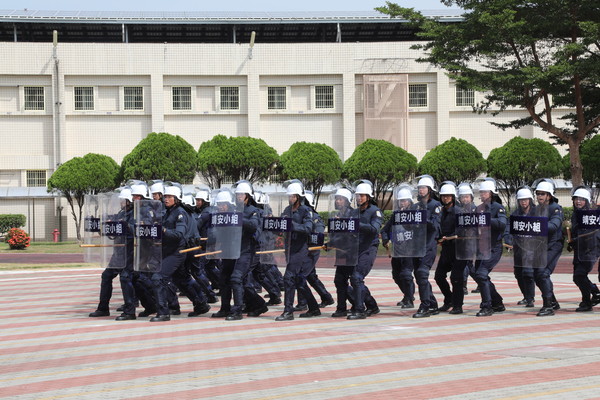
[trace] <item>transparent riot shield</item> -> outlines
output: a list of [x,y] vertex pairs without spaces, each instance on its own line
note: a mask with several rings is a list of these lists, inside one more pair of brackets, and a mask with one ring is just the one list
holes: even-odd
[[456,229],[455,248],[455,255],[458,260],[485,260],[491,258],[491,217],[489,212],[482,212],[476,208],[473,204],[458,204],[455,207]]
[[[491,249],[492,245],[491,230],[491,214],[489,210],[489,203],[482,203],[477,206],[474,205],[480,195],[475,188],[471,197],[471,202],[469,202],[469,196],[460,196],[455,208],[456,228],[456,237],[455,254],[458,260],[487,260],[491,258]],[[459,201],[462,197],[462,202]]]
[[600,236],[600,209],[590,210],[574,209],[577,227],[577,235],[575,238],[574,237],[578,260],[586,262],[594,262],[598,259],[600,250],[599,246]]
[[162,219],[164,212],[164,207],[162,201],[158,200],[136,200],[134,204],[135,236],[134,234],[134,270],[141,272],[157,272],[161,270],[162,262]]
[[393,203],[392,226],[390,238],[392,245],[392,250],[391,255],[394,257],[424,257],[426,249],[427,222],[428,220],[427,211],[423,203],[418,202],[416,198],[417,194],[416,188],[408,184],[402,184],[394,189]]
[[106,194],[100,194],[96,195],[86,195],[84,198],[84,207],[83,211],[84,215],[83,221],[84,231],[83,237],[84,257],[84,262],[94,264],[100,265],[102,252],[101,249],[102,239],[100,225],[102,197],[106,197]]
[[132,244],[128,239],[132,237],[132,233],[129,224],[131,219],[132,205],[125,199],[120,198],[118,192],[113,194],[101,197],[100,207],[101,207],[100,227],[101,233],[100,247],[101,251],[100,262],[101,267],[106,268],[110,268],[121,269],[126,267],[127,261],[128,247]]
[[205,256],[209,259],[236,259],[240,257],[243,219],[243,204],[238,204],[234,193],[228,188],[222,188],[214,191],[211,196],[214,205],[211,208],[211,220],[209,229]]
[[260,263],[264,264],[282,266],[287,266],[290,235],[292,224],[291,215],[284,215],[284,211],[288,205],[288,197],[286,193],[272,193],[268,195],[268,204],[264,204],[262,216],[262,224],[259,241],[259,249],[257,252],[260,258]]
[[510,228],[510,232],[513,237],[514,267],[533,268],[545,268],[547,264],[548,228],[548,218],[544,216],[536,216],[530,215],[526,216],[516,215],[518,213],[514,213],[509,217]]
[[358,261],[359,247],[359,220],[360,218],[358,210],[352,207],[352,195],[348,190],[349,196],[336,194],[330,195],[328,200],[329,206],[329,213],[327,222],[327,226],[329,237],[327,247],[335,253],[335,265],[340,266],[356,266]]

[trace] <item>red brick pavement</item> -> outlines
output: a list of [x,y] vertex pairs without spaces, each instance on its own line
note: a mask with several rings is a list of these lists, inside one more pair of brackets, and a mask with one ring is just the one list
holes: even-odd
[[[514,305],[521,298],[511,272],[493,272],[493,278],[507,305],[507,311],[487,318],[476,318],[479,296],[472,294],[465,297],[465,315],[442,314],[421,320],[411,318],[412,310],[403,310],[394,306],[400,295],[390,276],[388,261],[382,256],[366,281],[383,310],[380,314],[361,321],[329,318],[333,308],[326,308],[322,317],[278,323],[272,319],[283,310],[279,305],[260,317],[231,322],[205,317],[193,318],[175,316],[167,323],[150,323],[145,319],[121,322],[114,321],[114,308],[122,302],[116,281],[112,317],[94,319],[86,317],[96,306],[101,269],[3,271],[0,276],[0,399],[129,399],[133,398],[156,399],[290,399],[368,398],[372,399],[493,398],[595,398],[600,387],[600,320],[597,313],[575,313],[579,295],[568,274],[554,274],[555,291],[563,307],[554,317],[535,317],[536,309],[527,309]],[[332,291],[332,270],[325,268],[319,275]],[[192,306],[184,299],[182,309],[189,312]],[[559,268],[569,268],[568,259],[563,259]]]

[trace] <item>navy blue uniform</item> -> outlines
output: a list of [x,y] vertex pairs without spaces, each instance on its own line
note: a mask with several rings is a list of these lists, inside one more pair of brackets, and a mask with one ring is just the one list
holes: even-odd
[[[89,316],[96,316],[97,313],[100,316],[109,315],[109,305],[113,290],[113,281],[117,276],[121,275],[128,266],[131,271],[133,270],[133,237],[131,227],[133,219],[133,211],[131,205],[122,210],[115,216],[115,220],[125,221],[125,225],[128,231],[124,236],[114,236],[114,244],[125,245],[124,247],[115,247],[108,266],[101,274],[101,283],[100,288],[99,301],[96,312]],[[132,303],[127,308],[127,313],[135,314],[135,294],[133,293]],[[130,281],[131,274],[125,273]],[[130,292],[128,290],[128,294],[133,292],[133,286]],[[130,310],[133,305],[133,311]]]
[[507,219],[504,207],[499,203],[492,201],[491,203],[478,205],[476,212],[489,212],[491,219],[491,254],[489,259],[485,260],[476,260],[474,267],[473,277],[477,283],[479,287],[482,299],[480,307],[483,309],[490,309],[494,307],[501,307],[503,299],[496,290],[495,286],[491,281],[489,275],[501,258],[503,249],[502,242],[503,233],[507,224]]
[[439,227],[440,221],[441,203],[434,199],[429,199],[426,205],[427,215],[428,220],[427,225],[426,252],[424,256],[419,258],[414,258],[415,272],[415,277],[416,283],[419,289],[419,295],[421,303],[419,310],[436,310],[438,306],[437,301],[434,296],[429,279],[430,270],[435,261],[437,253],[437,239],[439,236]]
[[[582,301],[579,307],[592,307],[592,295],[598,296],[599,290],[596,285],[591,282],[588,275],[592,270],[596,261],[600,255],[600,250],[598,246],[600,243],[599,231],[582,230],[577,223],[577,217],[575,209],[571,218],[573,248],[574,252],[573,265],[574,266],[573,279],[574,283],[578,286],[582,295]],[[583,245],[577,241],[587,241],[587,245]]]
[[[221,282],[221,308],[218,314],[227,314],[238,316],[242,314],[242,310],[245,300],[247,311],[254,311],[263,309],[266,305],[264,300],[253,290],[245,286],[245,281],[250,270],[257,243],[255,234],[260,227],[260,210],[251,204],[245,204],[243,212],[243,219],[240,255],[238,259],[222,259]],[[233,306],[231,306],[231,301],[233,295]]]
[[[348,239],[354,239],[353,235],[340,234],[330,231],[329,244],[330,246],[341,250],[336,250],[336,259],[335,263],[336,267],[334,278],[334,283],[336,288],[337,300],[337,309],[333,316],[345,316],[347,312],[347,300],[354,304],[352,289],[349,283],[351,277],[354,270],[358,251],[358,243],[348,243]],[[357,210],[350,207],[339,210],[338,218],[357,218]]]
[[[434,278],[444,297],[444,305],[446,309],[451,306],[454,308],[462,308],[464,300],[464,285],[466,261],[457,259],[456,254],[456,240],[446,240],[442,242],[442,249],[435,273]],[[450,237],[456,235],[456,208],[453,203],[449,208],[443,207],[440,214],[440,232],[442,237]],[[448,273],[450,273],[451,288],[446,278]]]
[[306,279],[310,271],[311,264],[308,260],[308,242],[309,236],[312,231],[312,212],[310,208],[304,205],[300,205],[296,210],[292,210],[292,206],[287,206],[281,216],[292,217],[292,230],[288,235],[290,236],[287,241],[290,247],[286,249],[286,254],[288,261],[284,275],[284,286],[285,290],[284,301],[284,313],[293,313],[295,294],[296,289],[306,299],[309,311],[319,311],[318,304],[307,285]]
[[[321,306],[329,305],[334,303],[332,295],[328,292],[323,283],[318,277],[316,270],[316,265],[320,257],[321,249],[309,251],[307,260],[310,264],[308,268],[310,271],[307,276],[307,282],[317,293],[320,297],[322,302]],[[314,209],[312,209],[313,213],[312,223],[313,221],[313,234],[324,234],[325,228],[322,218]],[[299,292],[298,299],[298,307],[303,308],[306,304],[306,298],[305,300]]]
[[542,297],[545,305],[550,306],[554,305],[556,301],[553,290],[553,284],[551,280],[551,276],[556,266],[563,249],[564,239],[562,233],[562,229],[563,213],[562,208],[557,202],[552,202],[547,205],[538,205],[536,208],[537,215],[548,216],[548,234],[547,263],[545,268],[534,268],[534,279],[536,284],[542,293]]
[[[533,303],[535,295],[535,282],[533,276],[533,268],[516,266],[515,264],[514,269],[514,275],[517,281],[519,288],[525,299],[526,303]],[[514,246],[514,241],[512,236],[510,233],[510,224],[507,223],[503,237],[505,243],[511,246]],[[529,213],[524,213],[519,206],[511,215],[518,216],[533,216],[535,208],[533,205],[530,209]],[[513,247],[514,255],[514,259],[522,258],[525,255],[519,254],[522,250],[517,247]]]
[[377,304],[364,282],[364,280],[371,270],[376,257],[379,244],[378,234],[382,224],[382,214],[380,208],[370,203],[365,209],[359,209],[359,249],[358,262],[351,275],[350,280],[353,291],[355,311],[358,313],[364,313],[367,309],[373,311],[378,309]]
[[152,281],[154,286],[158,315],[169,315],[169,303],[174,294],[172,282],[193,302],[195,312],[206,305],[206,299],[199,286],[186,269],[184,265],[186,254],[181,254],[179,251],[187,247],[188,241],[191,237],[191,230],[190,215],[179,205],[177,204],[167,209],[163,217],[163,237],[162,246],[163,256],[161,270],[152,274]]
[[[414,267],[414,259],[409,257],[392,257],[391,259],[392,275],[393,279],[403,294],[403,300],[397,304],[405,304],[407,307],[414,302],[415,285],[413,277]],[[390,218],[381,230],[380,235],[381,233],[382,244],[387,248],[392,237],[393,233],[393,218]]]

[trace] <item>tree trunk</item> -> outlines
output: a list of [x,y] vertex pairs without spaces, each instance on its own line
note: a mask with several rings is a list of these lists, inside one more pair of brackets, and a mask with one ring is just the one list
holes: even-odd
[[583,176],[582,178],[583,171],[583,167],[581,163],[580,156],[580,146],[581,142],[577,140],[570,140],[568,141],[570,160],[570,164],[571,180],[574,188],[575,187],[583,184]]

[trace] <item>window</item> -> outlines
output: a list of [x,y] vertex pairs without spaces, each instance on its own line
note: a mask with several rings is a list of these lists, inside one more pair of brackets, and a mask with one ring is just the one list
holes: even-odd
[[143,97],[143,87],[124,87],[123,96],[124,94],[124,110],[136,111],[137,110],[144,110]]
[[268,110],[286,110],[286,87],[268,87]]
[[24,87],[24,110],[29,111],[42,111],[45,109],[44,92],[44,87]]
[[46,185],[46,171],[44,170],[26,170],[27,187],[45,187]]
[[191,87],[172,87],[172,102],[173,110],[192,110],[191,101]]
[[474,90],[472,89],[463,89],[459,87],[456,87],[456,106],[474,106],[475,102]]
[[428,107],[427,88],[427,84],[409,84],[409,107]]
[[220,110],[239,110],[239,87],[220,87]]
[[334,109],[334,87],[330,85],[326,86],[315,86],[315,108],[320,109]]
[[75,110],[80,111],[85,111],[94,110],[94,87],[74,87],[74,106]]

